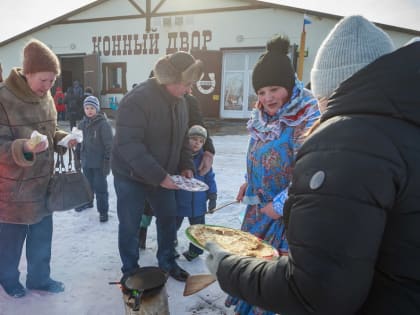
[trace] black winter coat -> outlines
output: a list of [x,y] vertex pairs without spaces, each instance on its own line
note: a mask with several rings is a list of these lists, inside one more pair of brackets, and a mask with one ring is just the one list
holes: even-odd
[[221,261],[218,271],[218,278],[222,289],[232,295],[285,315],[314,314],[334,314],[409,315],[420,314],[420,43],[418,42],[378,59],[342,83],[330,99],[320,127],[307,139],[298,154],[285,214],[288,221],[287,234],[289,245],[289,256],[273,262],[230,256]]
[[191,152],[187,135],[188,127],[188,114],[184,97],[178,98],[168,93],[162,85],[158,84],[154,77],[142,83],[123,97],[118,107],[116,121],[116,128],[111,157],[111,163],[113,174],[128,177],[146,184],[157,186],[161,183],[167,174],[174,175],[185,169],[194,170]]

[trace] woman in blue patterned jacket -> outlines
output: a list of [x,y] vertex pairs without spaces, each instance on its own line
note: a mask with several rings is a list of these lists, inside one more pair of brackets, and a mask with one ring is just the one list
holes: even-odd
[[[288,55],[289,41],[286,37],[276,37],[267,43],[267,51],[258,60],[253,70],[252,83],[258,97],[256,106],[247,125],[250,135],[247,158],[247,171],[246,182],[240,188],[237,199],[247,205],[244,219],[242,225],[242,230],[247,231],[270,243],[279,251],[280,255],[287,255],[288,248],[282,216],[283,207],[291,177],[292,168],[297,150],[300,146],[306,132],[318,118],[320,114],[316,100],[308,90],[304,89],[303,83],[297,79]],[[259,315],[273,314],[233,297],[228,297],[226,305],[236,305],[234,314]]]

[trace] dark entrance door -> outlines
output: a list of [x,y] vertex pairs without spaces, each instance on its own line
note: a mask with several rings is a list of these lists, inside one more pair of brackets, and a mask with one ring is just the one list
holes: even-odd
[[71,87],[74,80],[78,80],[82,86],[84,86],[83,77],[83,67],[82,58],[79,56],[71,56],[63,55],[59,57],[61,58],[62,75],[62,85],[63,91],[66,91],[68,87]]
[[100,65],[100,58],[98,54],[90,54],[92,55],[87,55],[83,57],[84,75],[84,83],[85,87],[90,87],[93,89],[94,95],[99,96],[100,94],[100,82],[99,77],[100,71],[99,73]]
[[221,81],[222,57],[222,51],[206,51],[198,50],[191,52],[194,57],[203,61],[204,65],[204,74],[197,83],[193,87],[193,95],[197,97],[201,106],[201,110],[204,117],[209,117],[218,118],[220,115],[219,111],[220,105]]

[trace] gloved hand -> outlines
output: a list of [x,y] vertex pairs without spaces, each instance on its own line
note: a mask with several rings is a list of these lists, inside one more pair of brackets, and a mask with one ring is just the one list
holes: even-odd
[[206,242],[205,247],[209,253],[206,258],[206,264],[208,268],[211,273],[212,274],[217,277],[217,272],[220,262],[226,257],[230,255],[231,254],[227,252],[220,247],[220,246],[213,242]]
[[217,193],[209,193],[208,196],[208,211],[211,212],[211,210],[215,209],[216,207]]
[[110,174],[110,160],[104,160],[103,163],[103,172],[104,176],[106,176]]

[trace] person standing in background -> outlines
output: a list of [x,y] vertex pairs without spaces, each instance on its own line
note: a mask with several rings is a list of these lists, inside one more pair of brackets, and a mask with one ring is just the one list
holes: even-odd
[[67,114],[70,124],[70,131],[77,125],[77,121],[83,117],[83,90],[78,80],[75,80],[72,86],[67,89],[65,97],[65,102],[67,109]]
[[[55,293],[64,291],[64,283],[51,279],[50,274],[51,250],[53,227],[53,217],[50,210],[46,209],[45,200],[50,179],[54,169],[54,150],[57,144],[68,133],[57,129],[57,114],[50,90],[61,71],[59,59],[44,43],[34,39],[26,44],[23,50],[23,68],[13,68],[4,82],[0,84],[0,144],[0,214],[0,284],[8,295],[17,298],[22,297],[27,293],[19,280],[20,273],[18,269],[24,243],[26,242],[26,250],[27,268],[26,285],[28,289]],[[30,138],[34,130],[46,136],[45,140],[33,143]],[[77,140],[70,140],[69,145],[74,146]]]
[[[84,91],[83,95],[83,99],[84,101],[87,97],[91,96],[94,96],[94,93],[93,88],[92,88],[89,86],[87,86]],[[84,112],[83,114],[85,114]]]
[[57,113],[57,120],[60,121],[65,121],[66,107],[64,102],[65,96],[60,86],[57,86],[54,96],[54,102],[56,107]]
[[[104,113],[100,112],[100,101],[94,96],[89,96],[85,98],[83,105],[85,113],[85,115],[78,127],[83,133],[83,142],[78,145],[76,156],[80,157],[84,175],[86,176],[95,195],[97,207],[99,214],[99,222],[108,222],[109,200],[107,178],[110,172],[110,159],[113,136],[112,132],[112,128]],[[79,212],[85,209],[93,206],[93,204],[89,204],[75,209]]]

